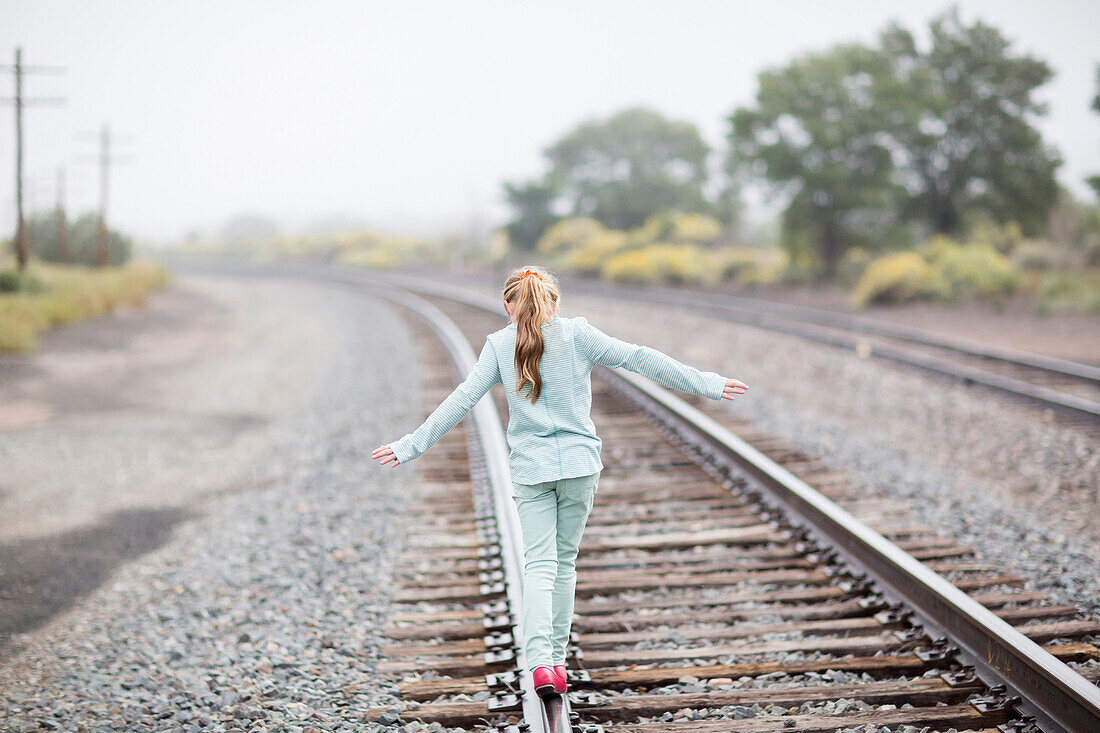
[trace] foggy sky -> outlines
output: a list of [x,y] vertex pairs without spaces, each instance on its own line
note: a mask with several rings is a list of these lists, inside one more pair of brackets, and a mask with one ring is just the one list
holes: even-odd
[[[499,223],[504,216],[499,183],[542,173],[541,149],[583,119],[640,104],[697,124],[711,145],[722,148],[729,111],[753,100],[759,70],[786,62],[794,55],[844,41],[872,42],[889,19],[897,19],[923,39],[928,20],[949,5],[921,0],[758,2],[667,0],[377,2],[322,0],[312,2],[0,0],[0,63],[12,64],[16,45],[23,45],[24,63],[64,65],[64,76],[29,76],[24,89],[28,96],[67,96],[67,105],[26,110],[27,202],[40,208],[53,206],[55,166],[69,165],[69,210],[91,209],[99,198],[96,168],[84,161],[97,150],[92,138],[80,136],[106,122],[129,141],[117,147],[131,162],[111,171],[110,217],[114,225],[151,240],[174,239],[190,228],[213,229],[234,213],[266,214],[292,227],[335,213],[363,218],[378,229],[425,233]],[[973,0],[959,3],[965,22],[980,18],[1003,30],[1017,51],[1029,51],[1051,64],[1057,76],[1040,94],[1052,107],[1040,129],[1064,156],[1059,178],[1079,195],[1088,196],[1083,177],[1100,172],[1100,117],[1088,111],[1100,51],[1100,1]],[[5,236],[14,226],[14,124],[11,106],[0,108],[0,224]],[[15,85],[9,73],[0,79],[0,96],[11,96]]]

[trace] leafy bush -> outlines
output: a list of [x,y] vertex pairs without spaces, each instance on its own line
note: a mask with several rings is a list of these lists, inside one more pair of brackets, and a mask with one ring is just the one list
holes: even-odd
[[726,281],[735,281],[741,284],[758,284],[773,283],[780,280],[787,266],[787,255],[784,251],[744,247],[727,247],[714,251],[712,268],[716,278]]
[[400,265],[401,261],[397,254],[387,249],[369,249],[365,250],[346,250],[341,252],[338,260],[341,265],[379,269],[393,268]]
[[762,251],[746,247],[731,247],[719,251],[716,256],[718,276],[722,281],[737,280],[750,269],[757,267],[761,259]]
[[10,293],[17,292],[22,289],[22,285],[20,273],[15,270],[4,270],[0,272],[0,293]]
[[1069,264],[1064,248],[1059,247],[1049,242],[1038,240],[1026,240],[1017,245],[1012,252],[1011,259],[1014,265],[1023,270],[1033,272],[1047,272],[1066,268]]
[[364,232],[331,239],[333,257],[339,264],[369,268],[384,269],[412,263],[418,264],[446,262],[448,256],[444,243],[412,237],[397,236],[391,237]]
[[676,215],[671,239],[675,242],[692,243],[703,245],[713,245],[719,241],[722,236],[723,228],[721,222],[712,217],[696,213],[686,213]]
[[944,253],[936,266],[937,273],[947,285],[950,298],[979,296],[999,298],[1014,291],[1020,280],[1019,274],[1007,258],[990,245],[984,244],[972,244]]
[[707,259],[701,249],[694,245],[656,245],[647,249],[648,253],[656,262],[661,279],[666,283],[675,284],[697,283],[709,279],[710,272]]
[[745,286],[768,285],[779,282],[784,278],[789,266],[789,256],[787,252],[772,252],[752,267],[742,272],[739,278],[740,283]]
[[982,221],[971,227],[966,240],[972,244],[988,245],[1003,254],[1013,252],[1018,245],[1024,241],[1021,228],[1016,222],[1011,221],[1001,225],[988,221]]
[[921,298],[933,298],[941,300],[978,296],[998,299],[1014,291],[1020,284],[1021,276],[1010,261],[989,244],[969,244],[962,247],[946,236],[935,236],[913,251],[888,254],[871,262],[860,277],[851,299],[854,304],[898,302]]
[[698,246],[659,244],[627,251],[614,256],[605,263],[601,271],[602,277],[615,282],[636,284],[658,282],[669,284],[698,283],[712,278],[709,260]]
[[556,255],[563,254],[582,247],[607,234],[608,230],[599,222],[593,219],[577,217],[562,220],[556,223],[545,232],[536,244],[536,249],[539,253],[547,255]]
[[659,243],[713,245],[718,242],[722,234],[722,224],[715,218],[701,214],[667,211],[649,217],[643,225],[627,233],[629,245],[639,246]]
[[648,284],[657,281],[659,274],[656,262],[641,249],[637,249],[621,253],[606,261],[602,266],[601,275],[604,279],[625,284]]
[[[99,218],[97,214],[88,213],[66,223],[65,238],[67,253],[66,258],[68,263],[92,267],[99,262],[99,237],[100,233]],[[56,212],[48,212],[29,217],[26,222],[27,245],[33,257],[41,261],[56,263],[61,261],[61,242]],[[129,261],[134,246],[131,238],[115,230],[108,230],[107,243],[107,264],[115,266],[122,265]]]
[[861,247],[853,247],[846,251],[838,264],[836,277],[838,282],[845,287],[855,287],[866,268],[875,257],[872,253]]
[[1091,269],[1074,272],[1047,273],[1043,275],[1036,290],[1036,308],[1041,315],[1048,315],[1056,311],[1074,310],[1100,312],[1100,269]]
[[918,252],[899,252],[880,257],[869,264],[864,271],[851,297],[852,301],[855,305],[861,306],[871,303],[898,302],[926,296],[928,292],[928,284],[932,275],[932,268]]
[[786,265],[779,274],[779,280],[788,285],[807,286],[820,280],[822,276],[822,271],[819,259],[814,256],[810,256],[805,252],[796,252],[788,256]]
[[586,276],[592,276],[599,275],[605,263],[625,246],[626,236],[622,232],[609,230],[594,238],[584,245],[569,252],[562,261],[563,268],[574,273]]
[[960,245],[957,241],[945,235],[937,235],[932,237],[917,247],[915,251],[928,262],[934,264],[939,262],[946,256],[958,249]]

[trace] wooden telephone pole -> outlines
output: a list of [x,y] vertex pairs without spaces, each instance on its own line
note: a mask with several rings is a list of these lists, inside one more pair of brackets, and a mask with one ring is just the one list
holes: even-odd
[[96,262],[99,267],[107,266],[109,258],[110,231],[108,225],[109,173],[112,166],[130,162],[129,157],[116,155],[114,149],[120,142],[125,143],[130,140],[124,136],[122,140],[112,133],[108,124],[104,123],[98,132],[85,131],[79,132],[80,136],[86,139],[94,136],[99,148],[98,154],[79,157],[82,162],[93,163],[99,167],[100,190],[100,199],[97,234]]
[[15,97],[2,101],[14,104],[16,127],[16,182],[17,226],[15,240],[15,245],[18,267],[20,271],[24,270],[28,261],[23,203],[23,107],[47,104],[63,104],[64,100],[60,98],[45,98],[25,99],[23,95],[23,75],[28,74],[54,74],[63,72],[62,67],[34,66],[23,66],[21,48],[17,47],[15,53],[15,66],[1,68],[14,71],[15,79]]
[[69,262],[69,258],[66,217],[64,204],[65,182],[65,167],[58,166],[56,170],[56,211],[55,209],[57,231],[58,261],[64,264]]
[[99,222],[97,241],[97,266],[104,267],[108,264],[109,244],[109,231],[107,227],[108,177],[108,172],[110,164],[110,133],[109,128],[105,123],[100,132],[100,152],[99,156],[100,174],[100,203]]

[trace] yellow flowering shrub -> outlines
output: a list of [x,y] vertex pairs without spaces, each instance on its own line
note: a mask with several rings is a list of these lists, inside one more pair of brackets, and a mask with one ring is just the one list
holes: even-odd
[[947,285],[951,298],[976,296],[989,297],[998,297],[1011,293],[1019,283],[1020,279],[1018,272],[1006,257],[989,244],[970,244],[944,253],[936,264],[937,273]]
[[601,271],[602,278],[615,282],[635,284],[661,282],[668,284],[697,283],[713,279],[713,269],[711,259],[702,249],[695,245],[679,245],[657,244],[642,248],[627,250],[607,260]]
[[999,298],[1014,292],[1023,280],[1018,269],[990,244],[974,244],[960,245],[947,236],[935,236],[913,251],[888,254],[873,261],[866,267],[851,296],[853,304],[900,302],[920,298],[947,300],[970,297]]
[[606,235],[608,231],[604,226],[594,219],[579,217],[574,217],[558,221],[543,233],[536,245],[536,251],[545,255],[559,255],[587,245],[594,240]]
[[626,236],[622,231],[607,230],[592,239],[587,243],[566,253],[562,261],[562,268],[574,273],[587,276],[599,275],[605,263],[625,246]]
[[899,302],[929,296],[932,285],[933,268],[918,252],[899,252],[883,256],[870,263],[863,272],[851,297],[852,301],[855,305],[862,306],[870,303]]

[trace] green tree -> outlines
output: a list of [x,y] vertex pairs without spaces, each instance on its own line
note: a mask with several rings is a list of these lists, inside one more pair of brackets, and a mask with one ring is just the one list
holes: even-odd
[[897,144],[899,180],[907,190],[905,218],[926,223],[933,231],[955,235],[965,230],[968,216],[988,217],[998,222],[1017,221],[1029,232],[1040,231],[1057,196],[1055,172],[1061,161],[1056,151],[1045,145],[1032,120],[1046,113],[1046,106],[1035,99],[1035,91],[1051,79],[1053,72],[1044,61],[1011,51],[1010,42],[995,28],[978,21],[968,26],[962,23],[955,7],[930,22],[931,45],[925,53],[917,48],[911,32],[892,24],[881,35],[881,46],[894,72],[888,77],[893,93],[880,95],[880,102],[889,108],[890,134]]
[[531,181],[524,183],[505,183],[504,188],[508,205],[514,210],[514,219],[505,226],[508,233],[510,246],[515,249],[528,252],[533,251],[542,234],[561,218],[552,210],[558,195],[557,187],[550,181]]
[[707,178],[706,161],[711,150],[693,124],[668,119],[656,112],[645,108],[629,108],[602,120],[590,120],[581,124],[548,148],[545,153],[551,164],[550,176],[572,206],[572,215],[590,217],[613,229],[630,229],[640,225],[653,214],[667,210],[710,213],[711,205],[702,191]]
[[[66,224],[67,233],[68,263],[89,266],[97,266],[99,219],[98,214],[86,213],[74,221]],[[26,222],[28,248],[33,255],[42,261],[60,262],[57,215],[52,212],[30,217]],[[124,265],[130,259],[132,247],[131,239],[117,231],[111,229],[108,233],[108,265]]]
[[832,277],[845,250],[864,235],[888,227],[897,187],[892,182],[893,165],[889,141],[883,133],[887,122],[874,97],[878,80],[888,66],[880,52],[859,44],[843,44],[825,52],[802,56],[784,67],[761,72],[755,105],[737,109],[730,115],[728,170],[733,177],[762,177],[789,202],[783,214],[783,242],[795,262],[810,252],[826,277]]

